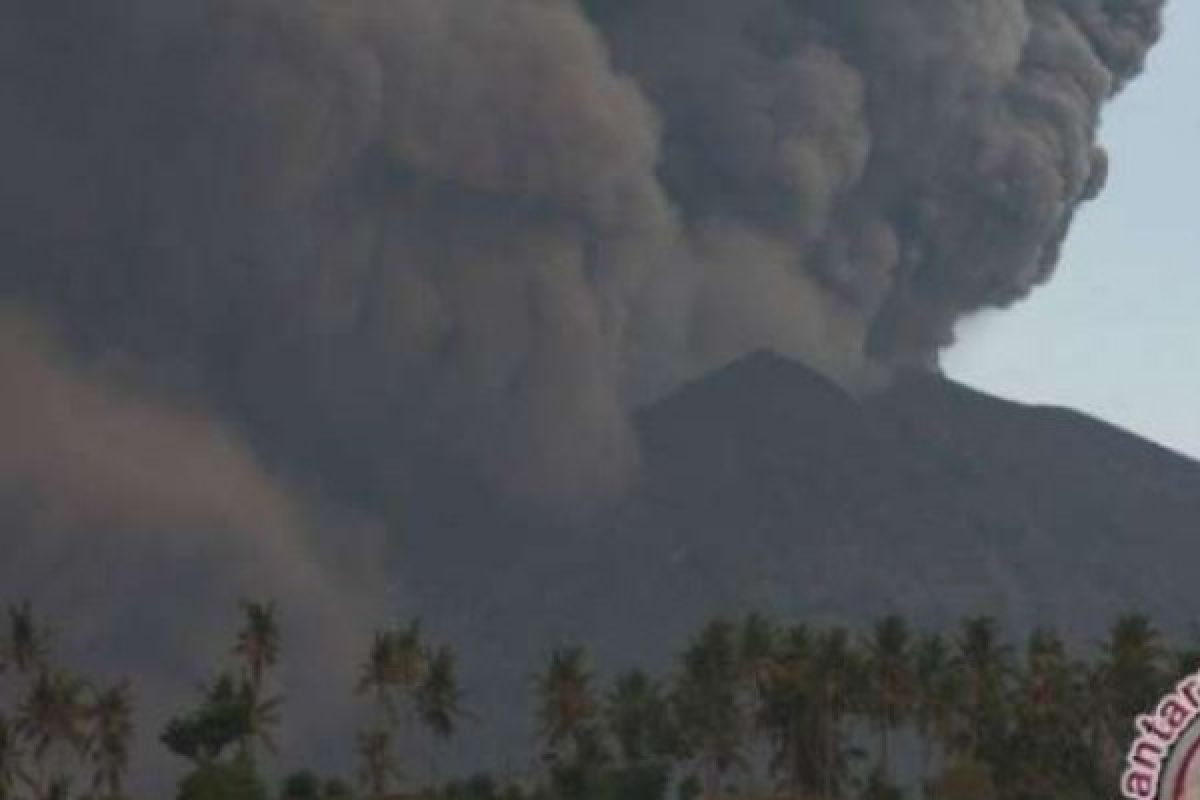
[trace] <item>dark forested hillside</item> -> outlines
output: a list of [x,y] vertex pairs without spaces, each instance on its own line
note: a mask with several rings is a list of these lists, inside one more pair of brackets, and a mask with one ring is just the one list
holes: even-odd
[[857,400],[803,366],[772,356],[759,354],[714,373],[644,411],[638,420],[645,453],[641,485],[633,499],[585,524],[558,524],[467,504],[441,512],[442,543],[475,539],[499,545],[469,567],[447,545],[440,557],[409,562],[408,597],[429,622],[461,644],[478,704],[512,709],[513,692],[527,690],[526,664],[562,640],[589,642],[602,666],[664,662],[690,631],[710,617],[758,610],[775,615],[855,625],[889,612],[902,613],[921,624],[946,625],[965,614],[993,614],[1014,636],[1047,625],[1080,642],[1091,642],[1113,616],[1135,609],[1182,633],[1197,615],[1191,572],[1200,548],[1200,464],[1081,414],[1002,401],[935,377],[913,375],[871,399]]

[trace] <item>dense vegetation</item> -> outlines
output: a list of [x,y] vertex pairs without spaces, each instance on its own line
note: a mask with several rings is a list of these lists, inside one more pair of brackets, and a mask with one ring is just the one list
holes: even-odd
[[[282,645],[275,607],[246,601],[230,654],[234,668],[220,673],[158,736],[163,745],[190,765],[175,795],[181,800],[318,800],[417,797],[433,800],[533,800],[557,798],[647,800],[672,797],[819,798],[935,798],[939,800],[1063,800],[1112,797],[1133,718],[1200,662],[1196,650],[1171,648],[1144,616],[1122,617],[1086,661],[1070,653],[1055,633],[1037,631],[1018,649],[1003,641],[993,619],[971,617],[946,634],[914,632],[901,617],[886,617],[865,632],[774,623],[763,617],[711,622],[695,635],[666,676],[631,670],[603,686],[579,647],[551,651],[535,683],[539,766],[528,774],[474,777],[460,782],[423,786],[402,745],[418,734],[450,746],[460,725],[470,723],[452,649],[428,643],[418,623],[377,633],[368,645],[355,692],[373,708],[372,721],[356,737],[359,774],[338,780],[296,770],[273,789],[262,775],[286,771],[275,760],[272,734],[282,722],[283,700],[269,690]],[[0,657],[0,800],[124,800],[134,726],[132,685],[96,686],[54,662],[46,633],[26,603],[9,608]]]

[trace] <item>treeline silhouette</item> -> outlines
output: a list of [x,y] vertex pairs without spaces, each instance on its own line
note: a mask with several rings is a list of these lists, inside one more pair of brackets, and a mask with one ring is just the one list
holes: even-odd
[[[430,642],[417,622],[378,632],[366,646],[355,692],[371,718],[352,743],[359,767],[355,776],[323,777],[296,764],[276,788],[263,775],[287,772],[276,760],[273,736],[283,722],[284,700],[272,690],[282,647],[279,620],[273,604],[246,601],[225,669],[201,689],[192,708],[182,709],[157,736],[162,745],[189,765],[173,796],[181,800],[366,800],[425,798],[433,800],[650,800],[701,798],[1013,800],[1090,800],[1114,796],[1135,716],[1151,707],[1176,680],[1200,667],[1197,648],[1171,646],[1146,617],[1131,614],[1118,620],[1085,658],[1074,654],[1050,631],[1036,631],[1017,647],[1003,640],[993,619],[966,618],[951,632],[918,632],[899,616],[884,617],[868,630],[781,624],[755,614],[736,622],[715,619],[698,631],[664,675],[633,669],[602,683],[581,646],[550,651],[531,688],[537,735],[526,772],[437,782],[421,769],[411,748],[417,737],[450,749],[461,726],[472,723],[452,648]],[[135,689],[129,681],[100,687],[56,662],[44,627],[25,603],[9,607],[0,653],[0,800],[133,800],[126,788],[133,736]]]

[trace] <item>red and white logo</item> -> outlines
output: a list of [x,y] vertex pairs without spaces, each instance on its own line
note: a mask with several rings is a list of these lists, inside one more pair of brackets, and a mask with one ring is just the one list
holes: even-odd
[[1122,795],[1130,800],[1200,800],[1200,672],[1182,680],[1165,696],[1152,713],[1139,716],[1136,722],[1137,735],[1127,757],[1121,784]]

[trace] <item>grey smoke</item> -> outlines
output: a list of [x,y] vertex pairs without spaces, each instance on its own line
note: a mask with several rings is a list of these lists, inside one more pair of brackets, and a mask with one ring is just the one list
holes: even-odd
[[72,347],[86,359],[117,351],[155,380],[203,398],[281,460],[352,459],[366,482],[387,483],[406,469],[405,449],[416,440],[463,459],[512,492],[567,501],[619,490],[637,463],[626,410],[644,396],[750,350],[767,347],[803,358],[848,383],[902,362],[933,363],[964,313],[1013,303],[1050,275],[1075,208],[1102,185],[1105,160],[1094,143],[1101,105],[1137,71],[1158,30],[1161,2],[1078,0],[810,0],[650,0],[641,3],[522,0],[423,1],[227,0],[95,4],[5,0],[0,54],[13,65],[0,84],[6,127],[0,135],[5,295],[67,328]]
[[49,333],[16,313],[0,313],[0,546],[3,550],[4,594],[9,602],[28,597],[52,624],[66,650],[106,680],[136,674],[139,705],[146,712],[138,754],[150,753],[165,717],[230,648],[238,598],[271,597],[280,601],[290,648],[321,654],[324,662],[319,672],[292,662],[284,676],[288,692],[310,701],[292,708],[297,730],[316,737],[321,729],[303,723],[346,718],[345,690],[372,626],[386,621],[387,581],[381,570],[382,535],[378,528],[297,500],[287,488],[268,474],[232,433],[194,409],[177,408],[127,385],[110,369],[82,368],[56,348]]

